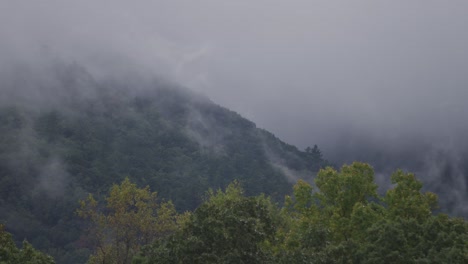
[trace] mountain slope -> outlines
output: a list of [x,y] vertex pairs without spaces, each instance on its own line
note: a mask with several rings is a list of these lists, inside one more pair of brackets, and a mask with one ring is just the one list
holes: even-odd
[[171,84],[158,81],[141,81],[137,79],[98,80],[78,65],[66,65],[53,70],[46,80],[25,74],[9,82],[4,82],[2,89],[12,99],[2,98],[0,108],[0,219],[19,240],[26,238],[35,246],[55,256],[59,263],[76,261],[87,256],[86,250],[82,249],[80,222],[74,213],[77,207],[77,201],[91,192],[103,196],[111,185],[128,177],[140,186],[148,185],[163,199],[171,199],[180,211],[195,209],[208,189],[224,187],[235,179],[239,180],[249,195],[264,193],[280,200],[291,190],[291,183],[299,177],[309,179],[321,167],[327,164],[317,148],[304,152],[279,140],[272,134],[256,127],[254,123],[229,110],[219,106],[202,96]]

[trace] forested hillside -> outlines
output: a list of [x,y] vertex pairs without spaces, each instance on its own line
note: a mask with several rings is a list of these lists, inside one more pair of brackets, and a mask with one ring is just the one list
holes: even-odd
[[369,164],[357,163],[343,166],[339,172],[326,160],[316,145],[300,150],[283,142],[267,131],[256,127],[254,123],[194,92],[161,80],[144,80],[132,75],[107,78],[93,76],[77,64],[54,67],[46,79],[17,72],[1,85],[4,95],[0,102],[0,262],[13,263],[33,260],[39,263],[186,263],[390,263],[462,263],[466,261],[468,227],[465,220],[440,214],[436,194],[424,192],[423,184],[412,174],[397,170],[389,179],[393,185],[387,190],[378,192],[373,169]]
[[238,180],[245,189],[247,195],[265,194],[280,202],[290,192],[292,184],[300,178],[310,181],[318,169],[328,164],[316,146],[303,151],[284,143],[268,132],[258,128],[250,121],[231,111],[219,106],[202,96],[171,84],[158,81],[139,82],[131,80],[107,81],[97,80],[77,64],[58,68],[46,81],[19,74],[9,83],[2,83],[6,97],[2,97],[0,108],[0,220],[19,242],[26,239],[39,249],[55,257],[58,263],[69,263],[84,262],[89,254],[83,234],[82,221],[75,214],[79,200],[85,198],[88,193],[95,193],[97,200],[101,200],[111,186],[127,177],[140,186],[149,185],[151,189],[157,192],[160,199],[171,200],[179,212],[196,209],[201,203],[207,189],[224,187],[234,180]]

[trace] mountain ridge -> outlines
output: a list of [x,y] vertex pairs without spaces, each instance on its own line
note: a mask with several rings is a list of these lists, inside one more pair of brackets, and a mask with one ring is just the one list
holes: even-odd
[[[195,93],[185,88],[159,81],[149,81],[139,82],[137,78],[122,80],[97,80],[81,66],[73,64],[61,69],[45,83],[29,81],[27,75],[22,76],[28,85],[21,87],[17,84],[3,88],[17,94],[18,100],[3,100],[0,109],[0,132],[2,136],[0,156],[0,205],[0,221],[5,223],[8,230],[19,239],[27,238],[34,246],[54,256],[60,263],[86,255],[85,249],[76,247],[81,235],[80,221],[74,214],[79,199],[83,199],[88,193],[95,193],[102,198],[112,184],[117,183],[128,177],[141,186],[149,185],[153,191],[157,191],[160,198],[173,201],[179,211],[192,210],[200,204],[207,189],[223,188],[236,179],[244,186],[247,195],[266,194],[279,201],[290,192],[292,183],[299,178],[311,178],[318,168],[328,165],[327,161],[283,142],[265,130],[257,128],[255,124],[236,113],[214,103],[206,97]],[[36,104],[31,96],[40,94]],[[30,78],[37,81],[42,78]]]

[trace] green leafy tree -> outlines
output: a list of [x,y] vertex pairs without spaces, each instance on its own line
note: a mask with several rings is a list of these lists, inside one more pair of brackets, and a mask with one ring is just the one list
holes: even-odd
[[366,241],[360,244],[360,248],[356,253],[360,263],[467,263],[468,259],[468,224],[463,219],[455,218],[451,219],[446,215],[440,215],[431,217],[422,222],[414,218],[409,219],[399,218],[394,221],[390,219],[385,219],[376,223],[370,227],[366,233]]
[[275,254],[275,262],[280,263],[309,263],[311,258],[317,260],[321,257],[319,253],[325,248],[328,242],[330,233],[328,227],[324,221],[321,221],[320,211],[313,193],[313,187],[308,183],[300,179],[293,188],[293,197],[287,196],[284,207],[281,212],[283,218],[286,223],[278,232],[277,239],[282,242],[276,247]]
[[392,183],[396,184],[394,188],[387,191],[386,196],[382,199],[385,203],[385,209],[382,213],[383,217],[369,226],[365,233],[365,239],[361,241],[358,255],[361,263],[468,263],[468,223],[461,218],[451,218],[443,214],[433,216],[433,211],[437,206],[437,196],[431,192],[421,193],[423,184],[412,174],[397,170],[391,177]]
[[330,167],[320,171],[317,176],[315,182],[320,191],[313,195],[317,199],[320,210],[320,221],[328,222],[328,227],[333,235],[333,240],[337,243],[352,239],[354,233],[356,233],[356,227],[352,218],[359,216],[361,221],[368,221],[365,219],[372,210],[376,208],[375,204],[370,204],[370,198],[377,199],[377,186],[374,182],[374,172],[371,166],[364,163],[354,162],[353,164],[343,166],[339,172]]
[[27,264],[54,264],[55,262],[53,258],[33,248],[31,244],[26,241],[24,241],[21,249],[17,248],[10,233],[6,232],[3,225],[0,224],[0,264],[16,264],[20,263]]
[[422,184],[413,174],[397,171],[390,177],[395,186],[382,198],[377,195],[373,170],[368,164],[354,162],[350,165],[344,165],[340,171],[329,168],[320,171],[315,181],[318,191],[304,181],[299,181],[294,187],[293,197],[287,197],[284,210],[284,217],[289,216],[289,228],[283,237],[283,245],[277,253],[275,262],[282,263],[444,263],[467,263],[468,259],[468,234],[467,223],[463,219],[451,218],[442,214],[434,216],[433,209],[437,207],[437,196],[431,193],[421,193]]
[[399,217],[406,219],[414,218],[423,221],[432,215],[432,211],[437,207],[437,196],[433,193],[428,192],[426,193],[420,193],[423,185],[421,181],[417,180],[414,174],[410,173],[405,173],[398,169],[391,177],[392,183],[397,185],[393,189],[389,190],[386,195],[384,200],[388,207],[389,217]]
[[465,220],[450,217],[442,214],[434,216],[432,211],[437,205],[437,197],[430,193],[421,193],[422,183],[412,175],[398,171],[392,175],[392,180],[396,185],[383,198],[377,195],[373,169],[367,164],[356,162],[350,165],[343,166],[340,171],[329,168],[320,171],[315,181],[317,189],[301,179],[294,187],[292,197],[286,197],[285,205],[280,212],[264,197],[244,197],[241,190],[237,184],[232,184],[223,192],[209,192],[208,198],[185,222],[182,229],[167,239],[159,240],[143,250],[133,263],[312,263],[468,263],[468,226]]
[[163,242],[159,242],[143,251],[141,256],[133,263],[267,263],[272,261],[271,245],[274,241],[279,220],[275,217],[277,209],[268,199],[262,196],[252,197],[245,197],[238,183],[233,183],[228,186],[225,192],[220,191],[216,192],[210,191],[207,199],[190,217],[183,228],[178,234]]
[[362,233],[379,217],[379,211],[383,210],[382,206],[370,201],[378,198],[376,191],[377,186],[374,182],[374,173],[372,168],[367,164],[356,162],[350,165],[345,165],[338,171],[330,167],[320,170],[315,180],[317,191],[309,184],[301,180],[293,187],[293,197],[286,197],[284,216],[290,216],[289,230],[284,237],[284,246],[277,255],[279,263],[288,263],[291,259],[298,263],[310,263],[313,259],[314,263],[344,263],[353,262],[354,258],[353,253],[363,239]]
[[95,247],[95,251],[88,261],[91,263],[130,263],[135,253],[139,250],[140,246],[148,244],[152,242],[156,239],[164,237],[172,233],[177,227],[177,215],[174,207],[171,202],[167,202],[157,203],[157,193],[150,191],[148,186],[142,189],[139,188],[127,178],[119,185],[114,185],[111,189],[109,195],[106,199],[107,204],[103,209],[91,194],[87,199],[80,202],[80,209],[77,211],[80,217],[91,220],[92,224],[89,231],[90,236]]

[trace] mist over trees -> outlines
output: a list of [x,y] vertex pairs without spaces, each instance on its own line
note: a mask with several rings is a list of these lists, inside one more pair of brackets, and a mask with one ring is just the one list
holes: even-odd
[[[58,263],[108,262],[173,262],[175,255],[181,263],[232,262],[283,263],[316,260],[324,263],[348,260],[364,262],[438,259],[456,262],[465,258],[466,221],[438,214],[434,210],[449,211],[446,207],[436,208],[436,195],[424,192],[422,182],[404,171],[397,171],[388,181],[397,186],[381,185],[378,190],[373,169],[367,164],[357,163],[335,170],[317,145],[301,150],[280,140],[274,135],[236,113],[215,104],[205,97],[163,80],[140,79],[136,76],[112,79],[97,77],[78,64],[58,64],[45,79],[41,75],[12,79],[2,87],[16,100],[2,100],[0,111],[0,220],[19,242],[25,238],[38,250],[54,257]],[[148,186],[142,190],[136,186]]]
[[298,178],[311,180],[319,168],[329,165],[325,159],[315,157],[281,141],[272,134],[256,127],[254,123],[235,113],[213,103],[205,97],[164,81],[140,80],[136,77],[124,79],[99,79],[77,64],[59,64],[47,76],[37,75],[18,77],[2,84],[2,88],[15,100],[2,100],[0,110],[0,220],[13,235],[20,240],[26,238],[37,248],[55,257],[57,263],[83,263],[91,253],[83,239],[84,222],[75,215],[78,200],[84,200],[89,193],[93,193],[96,201],[102,201],[108,188],[128,177],[134,184],[149,186],[160,198],[172,201],[177,211],[193,210],[199,206],[206,191],[210,188],[223,188],[235,179],[241,182],[247,195],[265,194],[280,202]]
[[468,33],[468,1],[316,1],[290,0],[271,3],[264,0],[236,1],[203,0],[191,1],[40,1],[0,0],[0,263],[390,263],[467,263],[468,171],[468,88]]
[[[364,130],[360,136],[350,132],[342,134],[335,147],[327,150],[328,157],[338,164],[347,163],[357,160],[372,164],[376,172],[376,180],[381,187],[380,193],[391,186],[391,181],[387,176],[397,169],[414,172],[424,183],[424,189],[436,193],[440,199],[440,204],[444,211],[457,216],[468,217],[468,208],[465,203],[468,199],[468,160],[466,155],[468,148],[466,140],[462,137],[456,140],[452,136],[439,139],[414,136],[414,139],[402,138],[386,140],[381,136],[374,136]],[[426,130],[422,128],[418,133],[424,134]],[[457,134],[461,131],[452,131]],[[399,146],[405,142],[404,147]]]

